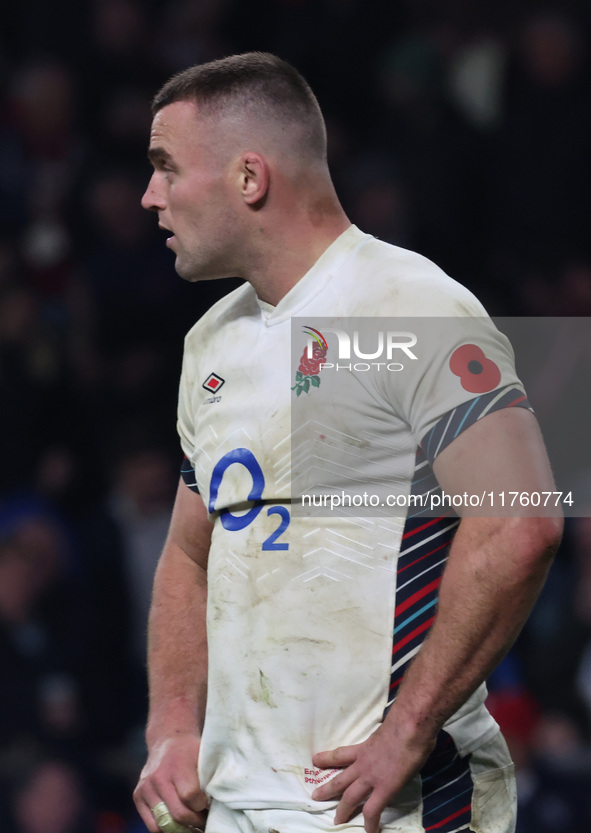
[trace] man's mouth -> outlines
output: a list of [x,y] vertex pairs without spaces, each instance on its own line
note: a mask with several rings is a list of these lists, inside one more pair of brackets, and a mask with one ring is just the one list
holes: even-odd
[[160,223],[158,225],[160,229],[164,231],[165,232],[170,233],[166,240],[166,245],[169,246],[171,242],[175,239],[175,237],[171,230],[167,227]]

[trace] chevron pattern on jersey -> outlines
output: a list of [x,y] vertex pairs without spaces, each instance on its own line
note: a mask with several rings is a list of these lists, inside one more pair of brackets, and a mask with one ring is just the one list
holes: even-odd
[[510,407],[520,407],[533,410],[523,390],[516,387],[506,387],[477,397],[456,407],[443,416],[429,432],[422,438],[421,445],[431,466],[437,456],[463,431],[487,414],[499,410]]
[[423,807],[422,822],[425,830],[437,833],[455,833],[462,830],[468,830],[471,822],[473,785],[470,769],[470,756],[461,757],[450,735],[444,731],[440,731],[435,748],[421,772]]

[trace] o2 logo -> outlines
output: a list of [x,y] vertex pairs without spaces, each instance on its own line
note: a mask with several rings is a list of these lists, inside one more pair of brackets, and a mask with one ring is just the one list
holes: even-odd
[[[247,500],[254,502],[254,506],[243,515],[234,515],[227,509],[221,509],[220,514],[220,520],[224,528],[230,531],[235,531],[243,529],[249,525],[258,517],[264,506],[262,496],[265,485],[265,480],[261,467],[252,452],[245,448],[236,448],[224,455],[217,463],[213,469],[210,486],[210,494],[208,508],[210,513],[215,512],[215,505],[224,474],[231,465],[240,465],[247,469],[253,481]],[[262,550],[271,551],[285,550],[289,549],[289,543],[276,541],[286,531],[290,521],[290,514],[287,508],[283,506],[270,506],[267,510],[267,516],[278,515],[281,519],[279,525],[262,544]]]

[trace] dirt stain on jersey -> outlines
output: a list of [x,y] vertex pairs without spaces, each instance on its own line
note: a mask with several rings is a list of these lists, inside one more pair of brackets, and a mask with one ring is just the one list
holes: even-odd
[[278,708],[272,697],[272,687],[269,679],[259,667],[259,686],[251,685],[248,690],[248,693],[252,700],[256,702],[263,702],[271,708]]
[[335,647],[334,643],[328,640],[322,639],[316,639],[305,636],[292,636],[273,639],[271,641],[280,646],[285,646],[294,643],[305,643],[320,647],[331,648]]

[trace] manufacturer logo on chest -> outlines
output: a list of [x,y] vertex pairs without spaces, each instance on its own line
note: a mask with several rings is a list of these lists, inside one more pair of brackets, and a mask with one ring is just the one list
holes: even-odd
[[225,382],[225,380],[217,374],[212,372],[205,381],[202,385],[203,388],[212,393],[218,392]]

